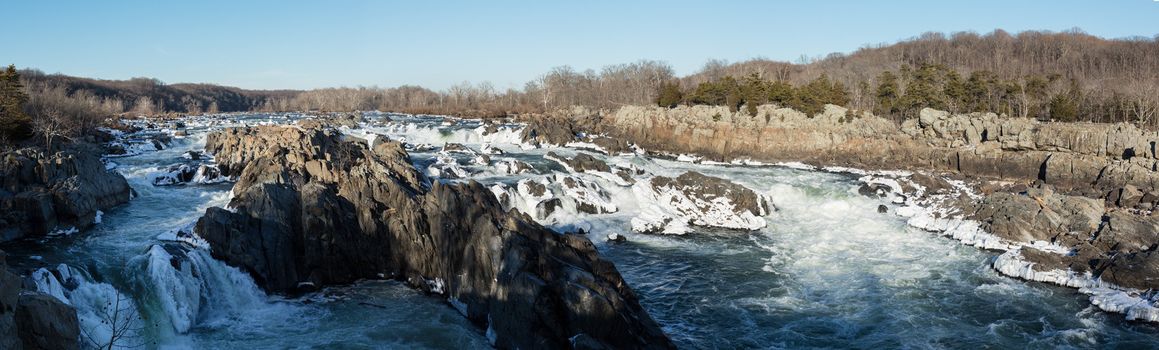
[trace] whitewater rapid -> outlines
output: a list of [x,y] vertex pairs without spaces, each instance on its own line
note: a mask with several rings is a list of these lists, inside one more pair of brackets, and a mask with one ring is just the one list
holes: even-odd
[[[509,206],[533,216],[538,222],[561,231],[583,230],[606,258],[614,262],[650,313],[681,348],[786,348],[819,347],[853,348],[1100,347],[1159,347],[1159,332],[1154,325],[1126,322],[1121,315],[1102,313],[1075,290],[1001,276],[990,267],[996,255],[908,225],[890,200],[858,196],[859,176],[782,166],[694,164],[692,157],[664,161],[636,154],[604,155],[567,147],[536,148],[521,142],[522,126],[507,124],[489,130],[482,122],[423,117],[373,114],[361,128],[343,130],[372,144],[382,137],[408,142],[414,164],[427,175],[475,179],[510,200]],[[488,347],[486,336],[446,302],[389,281],[369,281],[293,298],[266,296],[244,272],[219,262],[199,239],[189,234],[191,224],[210,206],[227,206],[230,196],[230,182],[156,186],[152,182],[170,166],[189,162],[186,152],[203,148],[206,131],[223,126],[282,123],[302,116],[256,115],[221,120],[190,120],[189,135],[160,150],[133,145],[136,155],[110,159],[115,170],[124,174],[138,195],[129,204],[106,212],[96,229],[18,247],[16,261],[46,267],[37,272],[37,287],[78,307],[83,324],[100,338],[100,315],[119,294],[136,314],[133,339],[149,348],[433,348],[452,349]],[[768,197],[776,209],[759,218],[733,219],[760,229],[738,231],[687,226],[670,234],[645,234],[633,229],[634,223],[661,214],[674,215],[669,208],[657,207],[643,186],[651,176],[675,177],[691,170],[730,180]],[[615,168],[631,169],[632,182],[607,173],[576,173],[545,154],[550,151],[569,158],[585,151]],[[468,152],[438,152],[448,142],[466,145]],[[536,204],[558,197],[560,205],[549,213]],[[579,206],[587,205],[602,214],[581,213]],[[610,235],[624,236],[627,242],[608,242]],[[889,205],[891,213],[877,213],[878,205]]]

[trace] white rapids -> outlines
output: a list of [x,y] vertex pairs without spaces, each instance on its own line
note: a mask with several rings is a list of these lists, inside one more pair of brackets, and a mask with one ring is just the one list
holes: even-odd
[[[1098,289],[1078,276],[1035,275],[1019,277],[1036,280],[1070,278],[1090,296],[1076,290],[1002,276],[993,267],[1018,275],[1018,261],[957,242],[993,249],[1014,249],[963,220],[956,221],[900,198],[870,198],[857,195],[859,180],[895,185],[852,169],[818,169],[802,164],[769,165],[747,160],[716,164],[688,154],[669,161],[637,154],[603,155],[584,144],[538,148],[520,141],[522,126],[438,117],[368,113],[360,128],[343,128],[344,133],[373,144],[387,139],[405,141],[416,166],[434,181],[480,181],[508,208],[515,209],[558,231],[583,232],[621,272],[646,309],[681,348],[1035,348],[1159,347],[1159,330],[1153,325],[1128,322],[1122,315],[1101,312],[1098,308],[1124,311],[1130,319],[1152,317],[1159,312],[1140,307],[1132,296]],[[179,179],[175,165],[213,165],[211,156],[195,162],[186,153],[203,148],[206,131],[224,126],[286,123],[309,115],[207,115],[187,120],[189,135],[164,146],[131,138],[123,142],[128,155],[109,159],[108,167],[125,175],[139,195],[127,205],[106,211],[96,229],[52,239],[9,255],[38,256],[32,278],[38,289],[77,307],[93,346],[108,342],[110,332],[101,326],[111,301],[130,315],[131,333],[114,348],[141,345],[150,348],[487,348],[487,331],[463,319],[455,308],[456,302],[425,296],[394,281],[368,281],[295,297],[266,296],[247,273],[216,260],[205,241],[191,233],[191,226],[207,207],[229,205],[231,179],[213,177],[206,171],[195,181],[163,181],[165,186],[154,186],[155,178]],[[690,170],[738,183],[768,198],[770,206],[757,213],[739,211],[727,200],[650,187],[654,176],[676,177]],[[628,175],[573,171],[546,156],[548,150],[569,158],[583,151]],[[440,152],[448,143],[465,145],[469,151]],[[890,213],[877,213],[878,205],[888,205]],[[956,240],[927,231],[943,231]]]

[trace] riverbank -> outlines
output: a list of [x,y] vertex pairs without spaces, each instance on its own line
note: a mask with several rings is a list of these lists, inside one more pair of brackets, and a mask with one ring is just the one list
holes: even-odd
[[524,116],[533,130],[524,135],[574,135],[539,139],[558,144],[585,142],[630,146],[603,148],[613,153],[631,148],[693,162],[716,162],[728,164],[785,164],[817,169],[904,172],[862,179],[871,183],[888,179],[884,194],[906,207],[895,212],[908,218],[912,226],[945,234],[970,245],[1006,251],[994,264],[994,269],[1014,277],[1080,288],[1091,296],[1091,301],[1105,310],[1126,313],[1128,318],[1159,321],[1152,279],[1159,276],[1159,254],[1155,253],[1159,222],[1151,213],[1159,202],[1156,146],[1159,134],[1126,124],[1051,123],[979,113],[955,115],[930,109],[922,110],[920,117],[898,124],[866,113],[858,114],[830,104],[823,113],[811,116],[790,109],[760,106],[757,115],[706,106],[669,108],[628,106],[604,114],[579,107],[546,115]]

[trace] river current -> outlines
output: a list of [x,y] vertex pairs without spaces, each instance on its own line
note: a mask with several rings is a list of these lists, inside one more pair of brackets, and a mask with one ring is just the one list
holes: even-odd
[[[640,298],[644,307],[681,348],[1150,348],[1159,347],[1159,327],[1099,311],[1077,290],[1004,277],[989,267],[995,253],[963,245],[954,240],[907,226],[904,218],[876,211],[886,201],[857,195],[858,176],[777,166],[704,165],[632,155],[609,156],[588,152],[610,164],[635,167],[657,175],[676,176],[690,169],[736,182],[770,197],[777,210],[766,217],[768,226],[755,232],[698,229],[683,235],[633,234],[630,221],[641,209],[629,189],[606,178],[587,174],[570,174],[599,185],[618,210],[610,214],[581,214],[566,206],[540,223],[561,230],[584,229],[606,259],[613,261]],[[99,225],[85,232],[5,247],[14,266],[47,266],[33,276],[41,290],[54,294],[78,308],[87,343],[104,345],[116,332],[104,322],[110,309],[127,309],[129,326],[113,347],[244,349],[325,348],[330,349],[401,348],[463,349],[489,347],[485,332],[469,323],[443,299],[426,295],[393,281],[368,281],[292,298],[265,295],[249,276],[212,258],[202,241],[174,234],[197,220],[207,207],[228,205],[231,182],[154,187],[153,180],[170,165],[192,162],[183,155],[204,148],[205,132],[221,126],[288,121],[280,115],[229,116],[229,123],[189,121],[188,137],[175,138],[168,148],[107,160],[128,179],[137,196],[126,205],[104,212]],[[419,170],[439,161],[438,147],[457,142],[476,150],[489,146],[504,151],[490,156],[492,163],[516,159],[535,166],[537,173],[511,175],[459,155],[455,160],[475,179],[489,186],[568,172],[545,155],[549,150],[568,157],[578,152],[572,148],[531,148],[519,143],[519,126],[509,125],[485,134],[477,122],[374,114],[363,128],[348,131],[352,136],[378,135],[436,147],[410,153]],[[607,235],[625,235],[627,242],[607,242]]]

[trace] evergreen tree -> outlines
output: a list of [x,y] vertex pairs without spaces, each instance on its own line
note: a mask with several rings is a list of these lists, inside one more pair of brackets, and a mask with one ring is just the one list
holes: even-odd
[[747,113],[752,116],[756,116],[758,112],[757,107],[762,104],[769,103],[769,96],[766,81],[761,78],[755,72],[744,79],[743,83],[740,87]]
[[683,93],[678,82],[662,82],[659,87],[659,91],[657,97],[657,104],[662,107],[673,108],[677,106],[684,98]]
[[705,82],[700,84],[699,84],[689,99],[693,104],[718,105],[724,104],[725,100],[725,90],[716,82]]
[[943,87],[943,91],[948,109],[952,112],[964,112],[965,108],[967,96],[966,85],[962,80],[958,72],[952,69],[948,69]]
[[879,115],[895,115],[897,112],[897,104],[899,96],[899,88],[897,78],[892,72],[887,70],[882,72],[878,77],[879,83],[876,90],[876,106],[875,113]]
[[26,139],[31,135],[31,121],[24,111],[24,104],[28,99],[14,65],[9,65],[7,69],[0,73],[0,135],[5,139],[12,141]]
[[1077,80],[1071,79],[1070,87],[1068,91],[1054,96],[1050,102],[1050,112],[1051,118],[1060,121],[1077,121],[1079,116],[1079,104],[1082,98],[1082,92]]
[[724,104],[729,107],[730,112],[736,112],[743,103],[744,102],[740,86],[736,79],[731,76],[726,76],[720,80],[719,84],[724,93]]
[[793,86],[786,82],[780,80],[769,83],[766,89],[767,97],[767,101],[783,107],[788,106],[791,101],[793,101],[795,92]]

